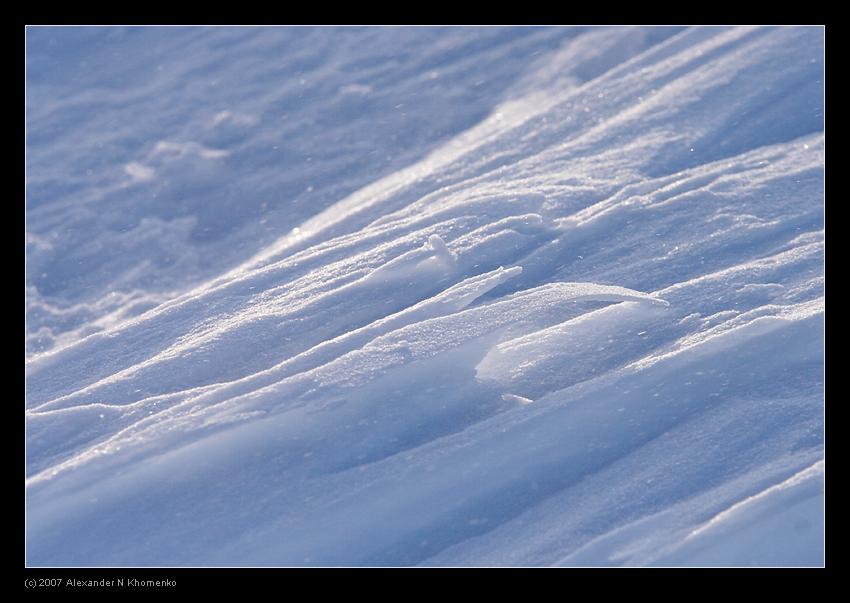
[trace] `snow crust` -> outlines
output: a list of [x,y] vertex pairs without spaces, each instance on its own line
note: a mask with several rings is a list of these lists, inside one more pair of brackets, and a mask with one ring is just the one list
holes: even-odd
[[824,202],[823,27],[727,28],[44,28],[27,31],[26,563],[37,566],[686,565],[821,565],[824,560]]

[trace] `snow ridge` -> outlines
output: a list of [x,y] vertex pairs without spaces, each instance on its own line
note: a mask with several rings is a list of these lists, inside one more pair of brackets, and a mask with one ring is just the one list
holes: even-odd
[[[27,560],[30,565],[106,566],[501,565],[820,565],[823,561],[824,132],[822,27],[616,28],[198,28],[139,31],[58,31],[57,44],[102,66],[75,79],[53,71],[44,30],[28,34],[28,153],[26,434]],[[51,144],[86,166],[112,147],[113,174],[61,180],[77,170]],[[185,123],[183,129],[131,123],[124,113],[148,100],[163,124]],[[182,47],[208,48],[208,60],[185,55],[164,73],[155,66]],[[192,72],[227,84],[201,92],[180,84]],[[117,69],[110,47],[137,58],[136,71]],[[84,126],[102,145],[69,150]],[[175,112],[199,102],[196,119]],[[125,125],[111,132],[99,111]]]

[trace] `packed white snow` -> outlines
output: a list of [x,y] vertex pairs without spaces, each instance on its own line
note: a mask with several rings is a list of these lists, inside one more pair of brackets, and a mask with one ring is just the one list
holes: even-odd
[[393,566],[822,565],[824,560],[824,31],[822,27],[100,28],[31,27],[27,29],[26,404],[26,559],[33,566]]

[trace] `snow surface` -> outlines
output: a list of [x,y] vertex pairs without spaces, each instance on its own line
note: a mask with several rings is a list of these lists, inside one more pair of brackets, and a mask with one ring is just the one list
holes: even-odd
[[27,29],[26,472],[27,564],[80,566],[497,565],[821,565],[823,561],[824,127],[823,28],[63,28]]

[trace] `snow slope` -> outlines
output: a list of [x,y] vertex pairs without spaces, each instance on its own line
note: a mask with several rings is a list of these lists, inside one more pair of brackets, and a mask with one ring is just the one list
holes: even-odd
[[111,566],[402,565],[819,565],[823,563],[824,178],[823,29],[818,27],[740,28],[29,28],[27,38],[27,560],[30,565]]

